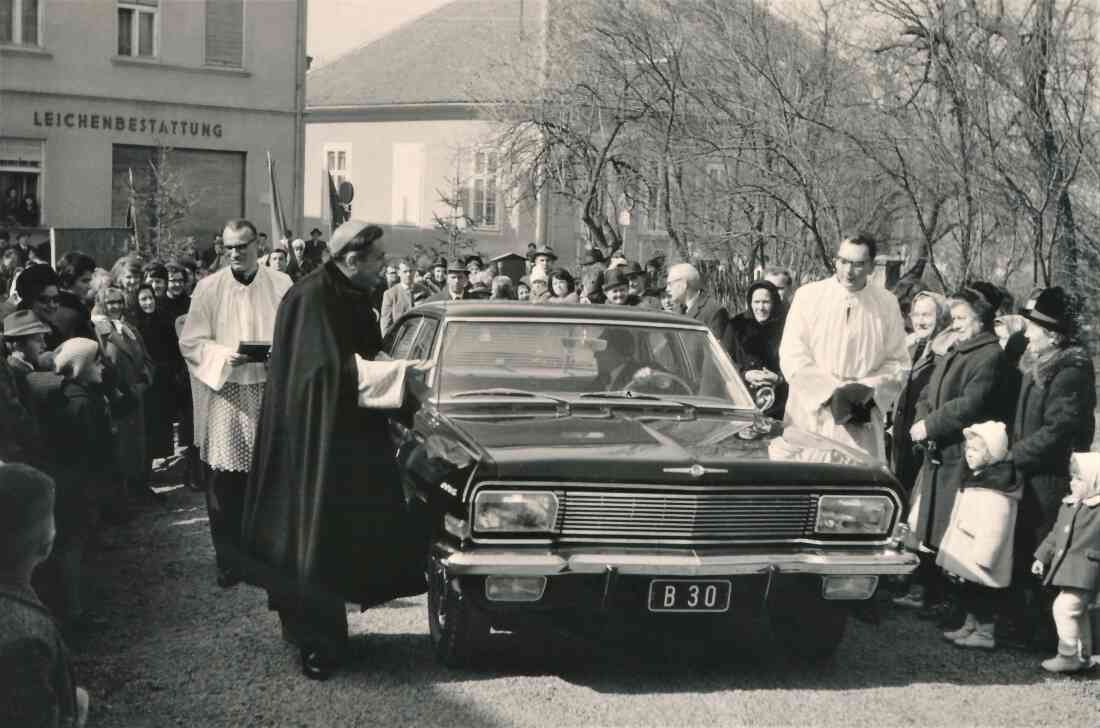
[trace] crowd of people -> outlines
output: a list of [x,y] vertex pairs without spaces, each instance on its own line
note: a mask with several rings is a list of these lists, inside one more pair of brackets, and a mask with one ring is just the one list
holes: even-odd
[[[528,246],[526,273],[517,281],[475,255],[458,262],[439,258],[422,271],[408,259],[387,261],[379,227],[349,220],[325,242],[320,233],[267,247],[252,222],[232,219],[200,260],[96,260],[75,251],[50,266],[50,251],[19,236],[0,249],[0,285],[12,295],[0,305],[4,349],[0,362],[0,461],[23,465],[0,465],[0,531],[5,539],[0,597],[19,604],[39,634],[49,614],[69,636],[88,626],[79,566],[98,530],[156,496],[149,487],[153,467],[183,456],[191,479],[206,495],[220,587],[245,581],[265,587],[287,638],[301,648],[303,673],[322,680],[336,667],[348,631],[343,601],[371,605],[418,590],[405,569],[347,569],[348,555],[418,543],[398,519],[389,447],[364,456],[363,443],[386,439],[385,416],[362,407],[365,371],[387,387],[402,382],[407,363],[384,361],[383,336],[406,311],[423,302],[477,299],[638,306],[688,315],[712,330],[767,414],[889,463],[908,496],[905,545],[920,554],[920,569],[894,601],[944,625],[944,637],[962,648],[985,649],[1015,640],[1058,651],[1042,667],[1058,673],[1088,669],[1092,650],[1088,613],[1100,584],[1100,454],[1089,452],[1094,434],[1095,376],[1073,302],[1060,287],[1036,291],[1018,311],[1004,289],[978,280],[947,296],[925,290],[911,298],[906,322],[896,297],[870,281],[878,244],[866,234],[842,240],[834,257],[835,275],[799,286],[788,270],[770,267],[748,289],[742,310],[731,316],[692,264],[639,263],[591,249],[574,276],[548,247]],[[373,456],[368,490],[377,487],[373,518],[347,489],[339,463]],[[88,700],[73,692],[53,709],[76,714]],[[0,704],[1,718],[31,708],[7,694]],[[7,642],[0,639],[0,660],[22,659]],[[285,414],[305,405],[309,420]],[[64,659],[56,648],[42,659]]]

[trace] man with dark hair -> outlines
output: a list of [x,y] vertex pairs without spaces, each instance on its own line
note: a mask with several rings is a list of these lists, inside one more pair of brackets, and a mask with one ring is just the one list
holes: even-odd
[[47,475],[27,465],[0,463],[0,676],[0,726],[84,726],[90,698],[85,690],[75,685],[70,657],[54,619],[31,586],[31,574],[51,554],[56,534],[54,517],[55,485]]
[[883,287],[868,282],[874,269],[877,242],[865,233],[842,240],[835,255],[835,276],[800,287],[789,309],[780,348],[780,363],[790,391],[786,412],[787,420],[801,428],[862,450],[874,458],[885,461],[884,417],[872,415],[867,422],[849,422],[834,413],[843,411],[842,403],[848,398],[873,399],[874,410],[884,412],[891,407],[899,392],[905,372],[911,367],[904,325],[897,299]]
[[91,321],[91,311],[94,300],[94,294],[91,285],[96,266],[94,259],[78,251],[65,253],[58,262],[57,270],[60,292],[58,302],[58,309],[53,318],[53,323],[57,328],[63,340],[75,337],[95,339],[95,331]]
[[258,265],[256,226],[246,220],[229,220],[221,234],[228,266],[202,279],[196,287],[178,343],[191,375],[195,417],[195,440],[204,472],[211,531],[217,556],[219,586],[227,587],[239,582],[237,567],[243,490],[251,467],[255,433],[268,372],[263,359],[246,345],[271,341],[279,303],[293,283],[287,275]]
[[413,292],[412,288],[413,270],[413,265],[411,261],[402,258],[396,265],[397,282],[387,287],[382,297],[380,327],[383,337],[397,320],[413,307]]
[[278,312],[253,468],[247,482],[242,543],[247,556],[244,578],[268,590],[270,604],[279,611],[285,637],[300,648],[303,674],[312,679],[325,679],[338,665],[347,643],[346,601],[367,607],[424,590],[422,559],[427,540],[419,541],[406,512],[400,476],[388,437],[386,412],[361,408],[362,393],[380,382],[403,388],[406,362],[370,361],[381,355],[382,338],[373,320],[374,291],[384,285],[382,273],[385,257],[380,227],[352,219],[337,228],[328,244],[332,256],[318,272],[300,281],[286,296]]

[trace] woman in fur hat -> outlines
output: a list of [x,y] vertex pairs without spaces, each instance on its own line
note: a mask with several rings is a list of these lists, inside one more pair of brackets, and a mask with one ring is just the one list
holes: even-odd
[[[1027,321],[1028,348],[1022,363],[1024,374],[1018,397],[1012,430],[1010,458],[1023,490],[1017,523],[1015,568],[1017,576],[1027,576],[1031,563],[1029,556],[1050,532],[1057,517],[1062,500],[1069,492],[1071,455],[1090,449],[1095,429],[1094,411],[1096,406],[1095,373],[1090,355],[1076,340],[1077,329],[1073,303],[1061,287],[1044,289],[1026,303],[1022,315]],[[1046,649],[1054,639],[1054,626],[1044,614],[1049,615],[1052,594],[1031,595],[1021,592],[1018,596],[1020,637]]]

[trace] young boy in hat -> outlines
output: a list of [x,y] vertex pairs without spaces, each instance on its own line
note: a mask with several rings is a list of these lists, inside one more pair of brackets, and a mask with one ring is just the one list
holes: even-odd
[[1041,664],[1046,671],[1057,673],[1074,673],[1093,667],[1092,657],[1093,639],[1089,616],[1089,606],[1095,602],[1100,588],[1100,562],[1095,559],[1100,550],[1100,453],[1089,452],[1072,454],[1070,492],[1062,501],[1055,526],[1036,552],[1031,572],[1042,579],[1045,585],[1061,587],[1053,606],[1053,614],[1058,634],[1058,650],[1056,655]]
[[57,626],[31,586],[31,575],[51,552],[55,536],[54,510],[54,483],[48,476],[27,465],[0,463],[0,676],[0,726],[84,726],[90,698],[85,690],[75,686],[69,655]]

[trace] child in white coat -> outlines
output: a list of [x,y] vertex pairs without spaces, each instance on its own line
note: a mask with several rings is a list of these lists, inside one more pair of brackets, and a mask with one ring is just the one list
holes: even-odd
[[964,429],[966,469],[936,561],[948,574],[960,581],[959,598],[967,614],[962,627],[944,633],[944,638],[960,647],[986,649],[995,648],[994,619],[1003,591],[1011,582],[1015,521],[1022,490],[1014,481],[1012,465],[1007,462],[1008,442],[1006,427],[1002,422],[988,421]]

